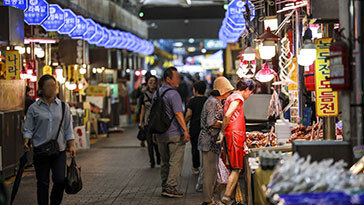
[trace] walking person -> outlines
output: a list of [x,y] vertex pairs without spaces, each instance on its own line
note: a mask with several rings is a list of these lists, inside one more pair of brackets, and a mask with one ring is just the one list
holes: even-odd
[[187,106],[187,110],[185,118],[186,123],[190,122],[189,128],[189,132],[191,137],[191,146],[193,167],[191,169],[192,173],[196,175],[199,174],[200,160],[200,155],[199,151],[197,147],[198,143],[198,139],[201,128],[200,124],[201,112],[204,105],[207,99],[208,98],[204,95],[206,90],[206,83],[202,81],[198,81],[193,84],[193,93],[194,97],[190,100]]
[[243,105],[245,100],[249,98],[253,91],[255,87],[254,81],[250,79],[240,79],[237,84],[236,89],[238,90],[228,97],[224,106],[224,114],[225,114],[222,127],[223,136],[226,138],[227,152],[231,170],[226,188],[225,193],[221,201],[222,204],[229,204],[229,205],[233,203],[232,196],[239,178],[239,175],[244,166],[244,157],[247,151],[246,140],[246,132],[244,114]]
[[[177,187],[183,164],[185,145],[190,139],[190,137],[184,118],[182,100],[176,89],[179,85],[180,81],[179,73],[175,67],[171,67],[166,69],[163,75],[164,83],[158,91],[163,96],[163,100],[165,104],[166,113],[171,121],[171,123],[167,131],[161,134],[156,135],[156,138],[162,162],[161,168],[162,190],[162,196],[177,198],[183,197],[183,193],[179,192],[176,187]],[[155,93],[153,99],[157,97]]]
[[213,196],[215,184],[216,184],[218,168],[218,162],[219,156],[221,152],[221,144],[216,143],[218,140],[219,133],[221,130],[223,119],[224,110],[223,107],[222,100],[226,99],[234,88],[230,83],[225,77],[218,77],[214,82],[214,89],[211,93],[211,95],[206,102],[203,107],[201,118],[201,131],[199,136],[198,147],[201,152],[202,150],[203,174],[203,205],[214,204]]
[[24,145],[26,150],[30,150],[29,143],[30,139],[32,139],[34,148],[34,164],[37,181],[37,199],[39,205],[49,205],[49,183],[50,171],[52,171],[52,175],[53,187],[51,192],[50,201],[50,205],[57,205],[61,204],[65,186],[66,150],[70,152],[72,157],[76,157],[76,150],[74,144],[74,140],[72,122],[69,106],[56,97],[57,93],[57,83],[54,77],[50,75],[43,75],[38,82],[39,93],[40,99],[29,107],[24,126]]
[[153,76],[149,76],[146,80],[147,84],[147,89],[144,93],[142,100],[140,119],[139,126],[142,130],[143,128],[146,135],[146,139],[148,148],[148,152],[150,160],[150,164],[151,168],[155,168],[155,159],[154,154],[155,152],[157,163],[159,166],[161,161],[159,152],[157,144],[153,142],[152,135],[149,131],[148,127],[150,111],[151,111],[152,103],[153,96],[157,88],[157,81],[158,81],[157,77],[152,75]]

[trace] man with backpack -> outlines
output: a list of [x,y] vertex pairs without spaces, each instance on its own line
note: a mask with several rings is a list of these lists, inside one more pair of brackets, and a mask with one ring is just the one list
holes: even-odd
[[177,91],[180,81],[179,73],[175,67],[170,67],[163,73],[164,84],[155,93],[153,97],[153,104],[151,110],[149,121],[149,129],[157,141],[162,162],[161,168],[162,190],[161,196],[176,198],[183,197],[183,194],[176,189],[181,172],[183,164],[185,145],[190,139],[190,136],[184,119],[183,110],[183,105],[181,97]]

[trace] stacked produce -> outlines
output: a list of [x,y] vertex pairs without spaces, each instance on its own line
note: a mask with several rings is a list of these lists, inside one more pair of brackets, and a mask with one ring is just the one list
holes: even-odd
[[255,132],[251,132],[247,133],[246,143],[249,148],[260,148],[265,147],[269,145],[268,143],[269,141],[271,146],[276,146],[277,142],[277,138],[275,134],[276,133],[264,133],[257,131],[253,131]]

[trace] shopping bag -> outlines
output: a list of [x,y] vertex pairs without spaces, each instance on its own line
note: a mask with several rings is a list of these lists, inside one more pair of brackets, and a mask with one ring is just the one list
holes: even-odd
[[219,157],[218,169],[217,178],[217,183],[220,184],[227,184],[230,173],[230,172],[225,165],[221,158]]
[[81,168],[77,166],[75,159],[76,158],[72,158],[72,160],[70,166],[67,166],[67,172],[65,188],[65,192],[68,194],[77,194],[82,188],[81,169]]
[[137,136],[138,140],[142,141],[146,140],[146,132],[145,128],[140,128]]

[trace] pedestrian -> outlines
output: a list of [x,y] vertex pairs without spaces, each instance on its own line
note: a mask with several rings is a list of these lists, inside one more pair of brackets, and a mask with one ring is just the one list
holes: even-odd
[[204,94],[205,94],[206,88],[206,83],[202,81],[198,81],[193,84],[193,93],[194,97],[190,100],[187,106],[187,110],[185,118],[186,123],[190,122],[189,128],[189,132],[191,137],[191,146],[193,167],[191,169],[192,173],[196,175],[199,174],[200,160],[200,155],[199,151],[197,147],[198,143],[198,139],[201,128],[200,124],[201,112],[205,102],[206,102],[207,98]]
[[[183,193],[179,192],[176,187],[177,187],[183,164],[185,145],[190,139],[190,137],[184,118],[182,100],[176,89],[179,85],[180,81],[179,73],[175,67],[171,67],[166,69],[163,75],[164,83],[161,87],[158,92],[162,93],[168,89],[173,89],[166,92],[163,98],[166,106],[166,111],[171,121],[171,125],[165,133],[156,135],[156,138],[162,162],[161,168],[162,190],[162,196],[177,198],[183,197]],[[152,97],[156,99],[156,94]]]
[[29,86],[26,86],[26,90],[25,103],[25,110],[24,114],[26,115],[27,111],[31,104],[32,104],[36,101],[35,100],[31,95],[30,97],[29,93],[31,90]]
[[236,91],[228,97],[225,103],[224,108],[224,118],[222,128],[223,136],[219,142],[221,142],[225,136],[226,140],[227,153],[231,170],[226,188],[225,193],[221,201],[222,204],[233,204],[232,195],[238,181],[240,173],[244,166],[244,157],[247,151],[246,140],[246,134],[244,114],[243,105],[245,100],[249,98],[255,88],[255,84],[253,80],[249,79],[241,79],[237,82]]
[[146,139],[148,148],[148,152],[150,160],[150,164],[151,168],[155,168],[155,160],[154,153],[155,151],[157,161],[157,165],[160,165],[160,156],[157,144],[153,142],[152,135],[149,131],[148,126],[149,117],[152,105],[152,102],[153,96],[157,88],[157,81],[158,81],[157,77],[152,75],[153,76],[149,76],[146,80],[147,84],[147,88],[142,99],[142,103],[141,110],[139,126],[142,130],[143,128],[146,135]]
[[218,162],[219,156],[221,152],[221,144],[217,143],[219,134],[221,130],[223,120],[223,116],[224,112],[222,101],[226,99],[234,88],[230,83],[225,77],[218,77],[214,82],[213,90],[210,96],[204,105],[201,116],[201,131],[199,137],[198,147],[201,152],[202,150],[203,174],[203,204],[213,204],[215,203],[213,199],[214,188],[216,184],[218,168]]
[[[37,199],[39,205],[48,205],[49,197],[49,183],[50,171],[52,171],[52,175],[53,187],[51,192],[50,201],[50,205],[57,205],[61,204],[65,186],[66,150],[70,152],[72,157],[76,157],[76,150],[74,144],[74,139],[71,114],[69,106],[56,97],[57,93],[57,83],[54,77],[50,75],[43,75],[38,82],[39,93],[40,99],[29,107],[24,126],[24,146],[27,151],[30,149],[29,142],[32,138],[34,149],[34,164],[37,181]],[[42,149],[52,142],[54,142],[54,147],[58,153],[50,155],[44,155],[44,153],[50,149]],[[63,114],[64,114],[63,123],[61,123]]]

